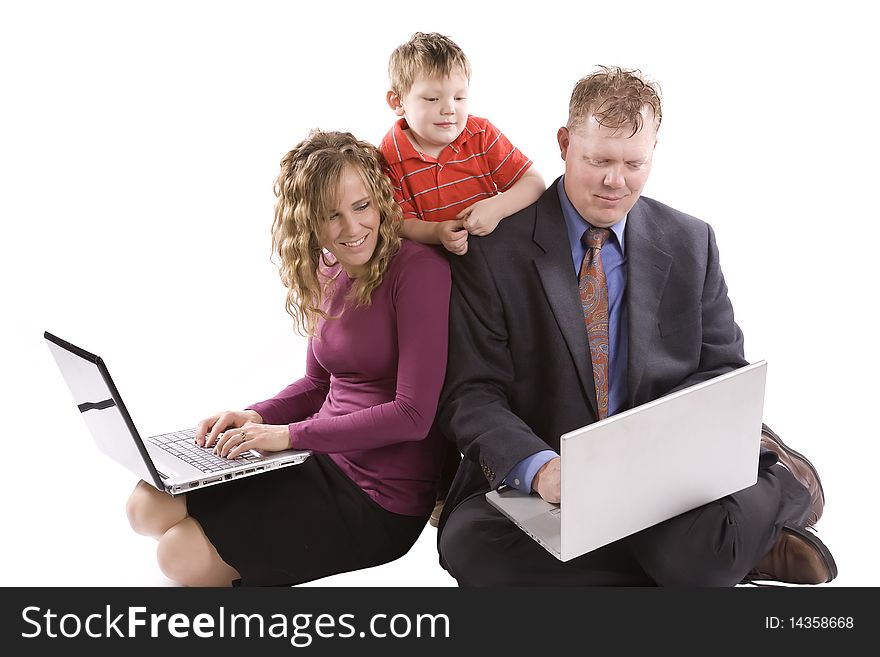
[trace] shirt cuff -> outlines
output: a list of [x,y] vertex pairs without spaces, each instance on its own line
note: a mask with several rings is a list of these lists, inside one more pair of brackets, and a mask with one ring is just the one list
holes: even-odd
[[540,468],[549,461],[558,456],[553,450],[544,450],[525,458],[512,468],[503,483],[525,493],[531,493],[532,482],[535,475]]

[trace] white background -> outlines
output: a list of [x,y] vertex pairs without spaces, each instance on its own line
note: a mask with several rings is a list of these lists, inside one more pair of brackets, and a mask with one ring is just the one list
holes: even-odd
[[[793,447],[808,454],[821,473],[827,494],[827,509],[818,529],[840,565],[835,585],[866,586],[880,583],[875,551],[878,350],[875,318],[878,215],[872,195],[878,171],[876,35],[862,2],[740,2],[731,4],[656,2],[379,2],[79,2],[4,2],[0,14],[0,214],[2,221],[0,354],[4,458],[0,583],[7,585],[170,585],[155,565],[155,541],[131,533],[123,509],[135,479],[97,452],[41,336],[46,329],[104,357],[142,434],[190,426],[214,410],[239,407],[272,395],[303,372],[304,341],[292,333],[275,267],[269,260],[274,180],[281,156],[315,127],[346,130],[377,144],[395,118],[385,104],[387,55],[416,30],[445,32],[463,48],[472,62],[471,112],[491,119],[530,157],[549,182],[563,171],[555,141],[574,81],[600,63],[640,68],[662,85],[665,113],[651,179],[644,193],[710,222],[716,230],[731,297],[750,358],[770,361],[765,420]],[[429,526],[412,552],[394,564],[325,580],[318,585],[452,586],[456,583],[436,564],[435,530]],[[35,470],[23,464],[48,452],[50,456]]]

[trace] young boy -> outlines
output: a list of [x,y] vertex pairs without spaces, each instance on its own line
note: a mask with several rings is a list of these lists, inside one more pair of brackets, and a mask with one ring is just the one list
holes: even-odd
[[387,102],[399,119],[379,147],[386,160],[396,197],[404,212],[403,236],[427,244],[441,244],[450,252],[460,255],[466,254],[468,234],[485,235],[491,233],[502,219],[522,209],[537,199],[546,188],[543,179],[524,155],[488,120],[468,115],[467,99],[471,69],[465,53],[452,41],[439,33],[417,33],[392,53],[389,64],[390,89],[387,93]]
[[[468,234],[486,235],[492,232],[501,220],[534,202],[545,190],[544,180],[524,155],[488,120],[468,115],[467,99],[471,69],[465,53],[452,41],[439,33],[417,33],[392,53],[389,64],[390,89],[387,94],[387,102],[399,119],[380,145],[404,220],[401,234],[410,239],[429,244],[441,244],[453,254],[466,254]],[[437,527],[445,496],[461,458],[456,446],[450,442],[439,481],[437,503],[429,521]]]

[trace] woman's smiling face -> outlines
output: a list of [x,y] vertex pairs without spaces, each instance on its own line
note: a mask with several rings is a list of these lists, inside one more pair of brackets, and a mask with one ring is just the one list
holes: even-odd
[[354,278],[362,272],[374,253],[377,244],[380,215],[375,203],[367,190],[363,180],[356,170],[347,166],[340,177],[335,207],[331,209],[323,224],[319,237],[320,245],[334,255],[350,278]]

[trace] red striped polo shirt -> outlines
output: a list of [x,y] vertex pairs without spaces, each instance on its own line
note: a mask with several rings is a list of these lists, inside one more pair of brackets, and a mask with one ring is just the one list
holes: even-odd
[[507,190],[526,172],[532,163],[493,125],[486,119],[470,116],[460,136],[440,152],[438,159],[417,151],[403,131],[407,126],[405,119],[399,119],[382,141],[380,149],[387,162],[388,173],[394,187],[395,198],[402,208],[404,219],[418,218],[427,221],[442,221],[454,219],[459,212],[476,202]]

